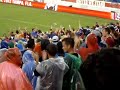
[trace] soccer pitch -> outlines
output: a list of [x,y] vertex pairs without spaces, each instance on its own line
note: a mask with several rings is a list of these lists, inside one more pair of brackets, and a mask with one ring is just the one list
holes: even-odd
[[69,26],[74,27],[76,30],[79,26],[79,22],[81,26],[88,26],[86,25],[92,26],[96,23],[94,22],[99,22],[99,23],[104,25],[105,24],[111,22],[116,22],[111,20],[98,18],[96,17],[92,17],[81,15],[71,14],[67,13],[59,12],[52,11],[39,9],[27,7],[14,5],[8,4],[6,4],[0,3],[0,36],[3,36],[4,33],[8,34],[11,31],[13,31],[19,28],[19,27],[23,29],[26,28],[27,28],[27,30],[31,31],[32,28],[38,28],[44,31],[48,31],[51,27],[51,26],[55,28],[59,28],[61,26],[65,26],[63,27],[69,28]]

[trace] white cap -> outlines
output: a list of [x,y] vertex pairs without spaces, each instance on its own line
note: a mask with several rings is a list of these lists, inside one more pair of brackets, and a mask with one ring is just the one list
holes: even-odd
[[53,42],[55,42],[59,41],[59,37],[57,36],[53,36],[52,39]]

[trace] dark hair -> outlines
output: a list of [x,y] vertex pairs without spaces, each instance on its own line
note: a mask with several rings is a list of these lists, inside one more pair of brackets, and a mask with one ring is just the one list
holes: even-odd
[[40,30],[38,30],[38,33],[42,33],[42,31]]
[[41,40],[42,39],[37,39],[36,42],[40,42]]
[[27,43],[27,47],[33,49],[34,49],[35,44],[34,39],[29,39],[29,41]]
[[41,42],[41,50],[46,50],[47,45],[51,44],[49,43],[51,42],[47,39],[42,39]]
[[52,56],[55,56],[57,53],[57,46],[54,44],[50,44],[46,47],[46,51]]
[[65,38],[61,41],[64,42],[65,42],[66,45],[70,45],[72,49],[73,47],[74,49],[74,43],[75,43],[73,38]]
[[101,41],[101,37],[99,36],[97,36],[98,42],[99,44]]
[[59,41],[57,44],[58,53],[57,51],[58,56],[63,56],[64,58],[64,54],[65,54],[63,49],[62,48],[62,42]]
[[111,31],[109,27],[107,27],[104,29],[107,33],[108,32],[109,35]]
[[115,31],[115,29],[112,25],[111,27],[109,27],[111,31]]
[[83,79],[84,85],[85,83],[86,90],[110,90],[108,89],[113,90],[119,90],[120,88],[119,84],[120,82],[120,50],[118,49],[112,49],[108,48],[110,49],[103,49],[100,51],[96,53],[89,56],[88,56],[87,60],[83,63],[80,69],[80,72]]
[[36,28],[32,28],[32,31],[36,30],[34,29]]
[[19,34],[19,32],[20,31],[16,30],[16,34]]

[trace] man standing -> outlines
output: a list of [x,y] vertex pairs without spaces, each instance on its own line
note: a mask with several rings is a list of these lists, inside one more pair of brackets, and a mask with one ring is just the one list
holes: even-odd
[[[64,73],[68,70],[68,67],[66,63],[65,63],[63,58],[61,57],[57,57],[56,59],[57,50],[56,45],[52,44],[49,44],[46,49],[46,55],[45,53],[46,57],[46,60],[42,61],[41,63],[37,65],[35,72],[36,77],[37,76],[40,76],[40,82],[37,82],[37,86],[39,83],[40,89],[38,90],[62,90],[62,86]],[[39,88],[37,87],[36,87],[37,89]]]
[[63,90],[84,90],[85,89],[80,75],[78,71],[82,63],[81,57],[76,53],[74,51],[74,39],[72,38],[64,38],[62,41],[63,48],[64,52],[66,52],[65,58],[64,58],[67,65],[69,66],[69,70],[68,71],[65,75],[63,81]]

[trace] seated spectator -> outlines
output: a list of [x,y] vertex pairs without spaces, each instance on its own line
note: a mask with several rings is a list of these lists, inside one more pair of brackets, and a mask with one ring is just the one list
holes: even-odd
[[32,90],[32,87],[26,76],[23,72],[20,67],[22,63],[21,56],[21,54],[17,48],[10,48],[12,49],[8,49],[5,53],[5,55],[6,61],[2,62],[0,65],[0,90],[24,90],[22,89],[27,90]]
[[83,63],[80,69],[80,72],[84,82],[86,89],[87,90],[119,90],[120,88],[120,84],[119,86],[120,80],[120,68],[119,70],[120,66],[120,50],[116,49],[108,48],[110,49],[103,49],[98,52],[93,54],[89,56],[88,56],[87,60]]

